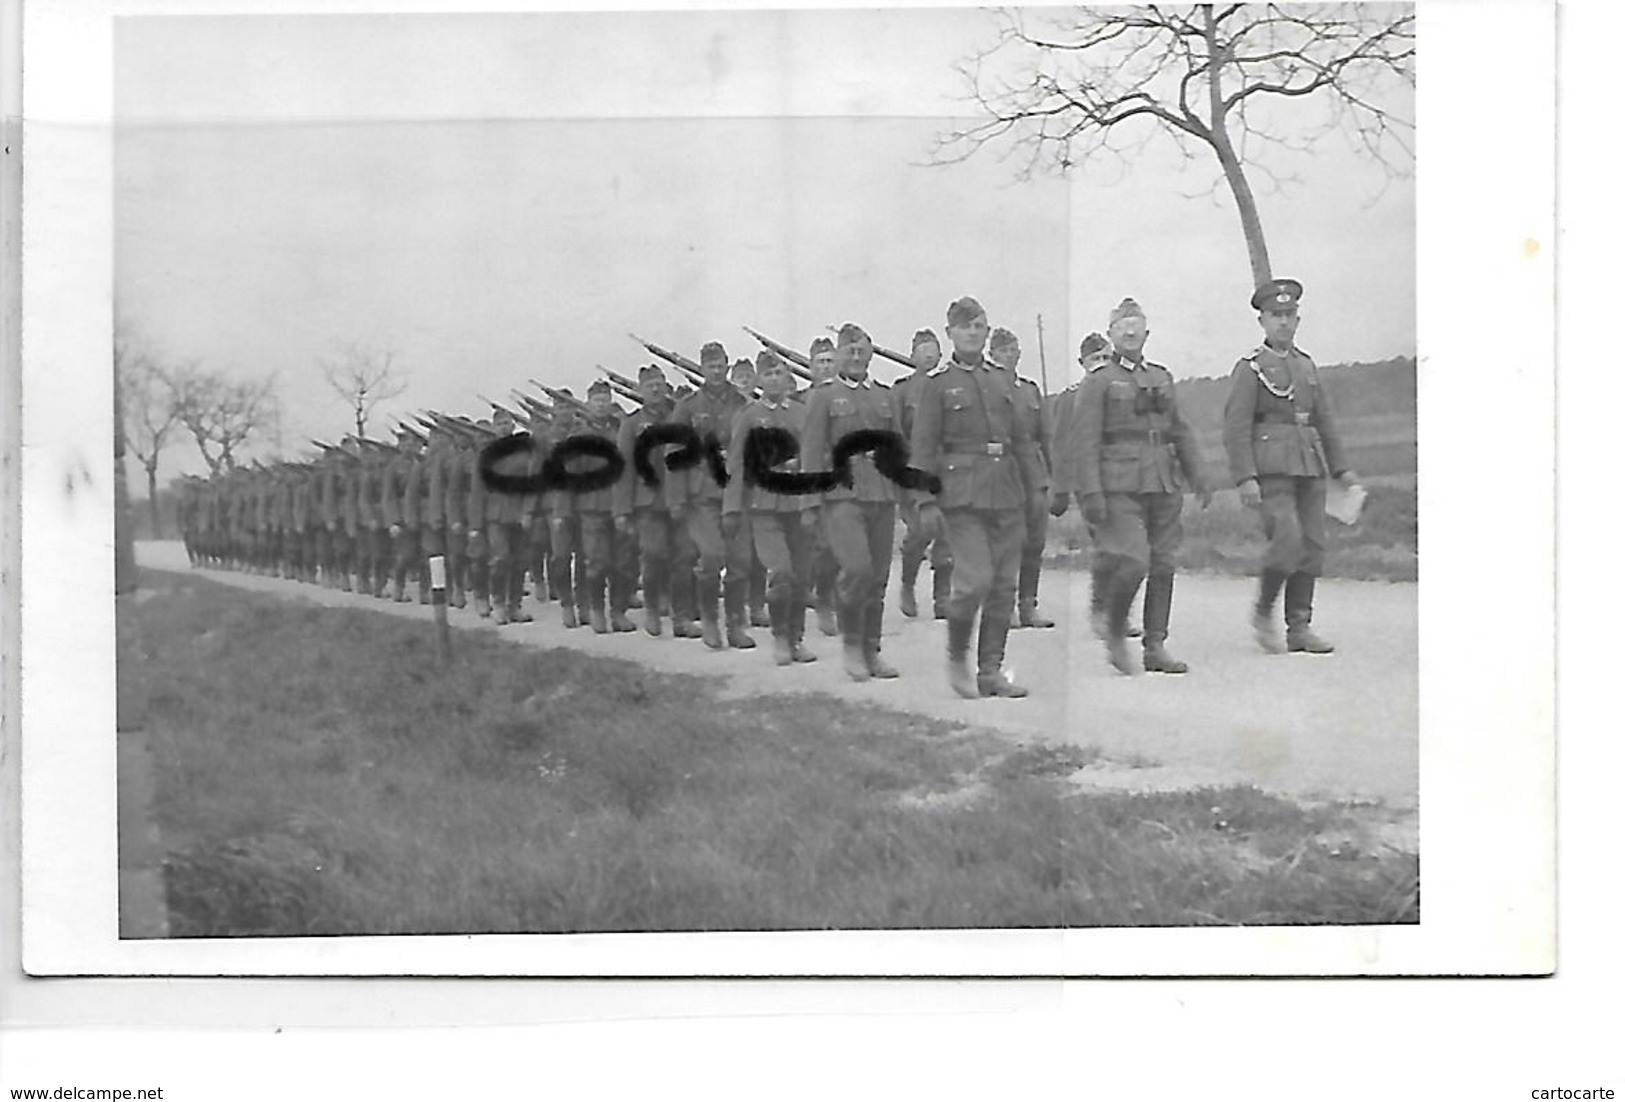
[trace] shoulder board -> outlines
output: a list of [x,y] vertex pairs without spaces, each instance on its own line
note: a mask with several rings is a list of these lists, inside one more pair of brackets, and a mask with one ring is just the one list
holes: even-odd
[[1107,359],[1098,361],[1086,369],[1089,374],[1095,373],[1112,364],[1114,361]]
[[926,372],[927,377],[935,377],[949,371],[951,364],[946,361],[942,363]]
[[1170,369],[1165,365],[1159,362],[1147,359],[1143,361],[1144,367],[1158,369],[1171,374]]
[[1305,358],[1311,360],[1313,363],[1313,357],[1308,353],[1295,345],[1294,345],[1292,349]]

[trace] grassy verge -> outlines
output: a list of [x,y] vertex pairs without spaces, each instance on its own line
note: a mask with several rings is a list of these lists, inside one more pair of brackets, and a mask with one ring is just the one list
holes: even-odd
[[1417,922],[1417,856],[1363,842],[1358,808],[1308,808],[1247,788],[1146,795],[1080,793],[1066,778],[1096,756],[1080,749],[1017,745],[970,728],[820,697],[719,700],[708,682],[563,650],[538,651],[479,634],[460,634],[454,668],[435,669],[426,625],[364,611],[333,610],[246,593],[190,576],[147,572],[151,594],[120,623],[121,659],[137,672],[147,704],[172,935],[193,936],[456,932],[1075,926],[1150,924]]

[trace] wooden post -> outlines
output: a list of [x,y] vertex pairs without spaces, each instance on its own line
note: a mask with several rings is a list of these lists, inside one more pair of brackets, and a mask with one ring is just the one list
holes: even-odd
[[1047,362],[1045,353],[1042,314],[1037,314],[1037,325],[1038,347],[1040,357],[1041,371],[1041,386],[1043,395],[1048,396],[1049,392],[1047,380]]
[[446,574],[445,559],[443,555],[430,556],[428,561],[430,576],[431,598],[436,628],[436,645],[437,657],[443,665],[450,660],[451,650],[446,597]]

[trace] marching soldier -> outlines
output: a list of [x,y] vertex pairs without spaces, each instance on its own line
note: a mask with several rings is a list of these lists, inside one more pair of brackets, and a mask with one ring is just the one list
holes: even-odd
[[[532,622],[533,618],[522,606],[527,534],[537,511],[537,495],[532,493],[488,492],[484,495],[485,509],[484,524],[488,539],[490,600],[493,621],[499,625]],[[500,474],[535,474],[540,468],[541,457],[537,450],[504,457],[496,466]],[[498,437],[524,434],[504,408],[493,413],[493,428]]]
[[438,496],[439,514],[444,533],[444,546],[449,606],[460,609],[466,608],[469,566],[468,547],[468,500],[473,480],[477,478],[477,448],[471,438],[461,435],[460,430],[446,442],[442,461],[437,468],[439,481]]
[[418,466],[415,476],[419,503],[418,511],[420,594],[427,597],[431,576],[429,560],[440,555],[446,574],[448,605],[453,605],[454,580],[453,559],[448,550],[447,478],[449,465],[454,455],[454,446],[447,429],[433,424],[429,431],[427,449]]
[[1021,354],[1019,340],[1009,329],[994,329],[989,341],[988,358],[994,367],[1007,374],[1014,389],[1016,415],[1022,422],[1022,434],[1031,440],[1031,466],[1043,472],[1045,494],[1043,507],[1035,507],[1026,517],[1026,532],[1019,562],[1017,594],[1017,626],[1024,628],[1054,628],[1055,622],[1037,611],[1039,581],[1047,533],[1050,480],[1052,468],[1050,451],[1053,432],[1049,408],[1038,384],[1015,373]]
[[698,611],[694,596],[694,549],[683,526],[675,522],[666,498],[671,481],[686,475],[664,471],[659,450],[648,456],[660,478],[659,486],[651,487],[636,473],[634,464],[637,439],[646,428],[669,422],[675,410],[669,383],[659,367],[651,364],[639,369],[637,381],[642,406],[622,421],[617,443],[626,465],[623,476],[614,489],[612,503],[617,531],[629,535],[636,533],[642,578],[645,630],[651,637],[663,634],[662,616],[670,614],[675,637],[698,637]]
[[398,434],[396,454],[384,467],[381,500],[381,519],[388,535],[391,557],[392,595],[394,602],[403,603],[410,601],[405,589],[407,571],[416,563],[418,551],[418,530],[417,526],[418,500],[419,438],[402,429]]
[[[590,608],[582,542],[581,520],[576,512],[570,491],[560,488],[548,490],[541,496],[539,513],[532,526],[536,539],[533,571],[539,603],[545,601],[550,593],[558,599],[561,607],[561,623],[568,630],[590,623]],[[549,423],[534,415],[531,424],[533,437],[541,444],[541,451],[546,453],[579,431],[579,418],[567,403],[559,403]],[[570,396],[567,388],[560,393]]]
[[[748,533],[738,523],[726,528],[722,522],[722,490],[704,463],[685,472],[671,472],[669,479],[673,510],[680,515],[698,552],[696,586],[704,643],[713,650],[725,646],[718,620],[717,602],[720,589],[725,605],[726,645],[742,649],[754,648],[755,642],[746,630],[746,608],[751,558]],[[723,345],[711,341],[701,349],[700,364],[705,376],[701,388],[677,404],[672,422],[692,426],[703,438],[713,436],[724,445],[731,437],[734,417],[744,405],[744,398],[728,381],[729,365]],[[726,568],[726,582],[721,581]]]
[[[806,620],[811,534],[819,515],[814,511],[803,512],[804,496],[781,495],[747,483],[744,459],[747,436],[754,427],[788,430],[800,442],[807,406],[789,400],[795,383],[786,363],[766,348],[758,356],[755,372],[763,393],[738,415],[727,454],[729,479],[724,495],[723,519],[744,517],[758,557],[767,570],[766,595],[776,663],[781,666],[817,661],[803,643]],[[784,471],[800,470],[797,458],[785,463]]]
[[[917,505],[911,498],[901,504],[906,533],[902,547],[901,586],[899,596],[900,610],[904,616],[912,618],[918,615],[915,587],[920,569],[928,554],[932,569],[932,606],[934,619],[946,619],[947,601],[951,585],[952,559],[946,538],[932,538],[920,526]],[[920,329],[913,337],[911,356],[914,366],[911,374],[899,380],[891,389],[895,417],[904,440],[911,439],[920,392],[927,376],[941,361],[940,341],[930,329]]]
[[[749,622],[752,627],[771,627],[771,622],[767,607],[766,587],[767,583],[767,570],[751,538],[752,557],[747,598]],[[740,393],[747,403],[755,400],[758,392],[757,367],[748,359],[736,360],[730,372],[730,382]],[[750,516],[746,513],[744,523],[749,524]]]
[[1114,353],[1093,366],[1076,394],[1067,428],[1077,464],[1069,480],[1094,535],[1102,573],[1108,654],[1111,664],[1125,675],[1139,672],[1127,653],[1127,617],[1142,580],[1146,585],[1142,669],[1152,672],[1185,673],[1189,666],[1166,652],[1176,557],[1182,537],[1181,515],[1186,487],[1194,489],[1204,509],[1211,501],[1194,435],[1177,408],[1173,377],[1166,367],[1144,358],[1143,351],[1149,333],[1143,308],[1127,297],[1112,311],[1108,333]]
[[[816,610],[819,629],[823,635],[833,637],[839,633],[836,618],[838,564],[829,546],[823,525],[819,524],[814,530],[810,554],[811,564],[810,597]],[[817,388],[833,385],[836,377],[835,346],[829,338],[820,336],[812,342],[809,351],[809,370],[812,376],[811,388]]]
[[[637,630],[627,615],[636,566],[627,558],[634,549],[630,534],[617,532],[613,523],[613,489],[609,488],[567,495],[579,526],[580,548],[591,628],[597,634]],[[613,444],[619,439],[620,421],[607,380],[595,380],[587,390],[588,408],[571,435],[591,436]],[[588,469],[601,465],[598,459],[571,461],[570,467]],[[609,615],[605,614],[605,593],[608,597]]]
[[1296,279],[1276,279],[1261,285],[1250,298],[1264,333],[1264,343],[1234,365],[1226,408],[1224,438],[1230,469],[1244,505],[1260,510],[1268,546],[1253,614],[1254,637],[1265,651],[1277,654],[1284,648],[1273,621],[1275,601],[1284,584],[1287,652],[1329,654],[1335,647],[1310,630],[1315,582],[1322,569],[1325,546],[1325,480],[1329,475],[1351,489],[1357,485],[1355,473],[1346,464],[1340,433],[1313,360],[1294,344],[1303,287]]
[[[826,542],[838,565],[837,590],[837,619],[842,637],[844,670],[853,681],[897,678],[900,673],[880,655],[885,590],[891,565],[898,495],[895,485],[876,468],[873,455],[865,453],[850,457],[851,485],[838,485],[818,498],[810,496],[804,511],[820,513]],[[834,447],[845,437],[860,430],[897,430],[889,393],[867,377],[874,349],[867,333],[859,325],[844,324],[837,337],[837,382],[813,390],[806,403],[802,462],[808,471],[832,471]]]
[[[928,533],[947,536],[955,565],[948,605],[948,671],[951,688],[962,697],[1025,697],[1027,690],[1011,681],[1002,668],[1015,595],[1026,517],[1046,499],[1034,444],[1017,412],[1010,376],[991,367],[983,355],[988,338],[987,314],[976,300],[966,296],[948,306],[946,332],[954,348],[950,359],[928,373],[921,392],[912,435],[911,453],[916,466],[941,478],[940,494],[918,493],[920,521]],[[975,675],[969,668],[967,650],[980,613]]]
[[465,529],[467,533],[468,587],[473,594],[476,614],[483,619],[492,616],[490,562],[490,545],[486,515],[490,506],[488,500],[489,491],[480,472],[480,448],[495,438],[495,428],[490,420],[482,419],[475,424],[479,434],[466,460],[469,480],[466,502]]

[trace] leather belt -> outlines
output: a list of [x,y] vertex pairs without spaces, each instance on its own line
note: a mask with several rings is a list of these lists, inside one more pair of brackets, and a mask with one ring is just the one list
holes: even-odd
[[974,449],[966,447],[946,449],[946,454],[962,456],[991,456],[997,458],[1006,454],[1007,446],[1004,442],[989,442]]
[[1135,430],[1110,430],[1103,433],[1103,439],[1105,443],[1145,442],[1154,445],[1159,445],[1169,442],[1166,434],[1160,429]]
[[1276,416],[1257,415],[1254,419],[1254,424],[1275,424],[1301,426],[1308,426],[1311,422],[1311,414],[1303,412],[1298,412],[1293,414],[1291,418]]

